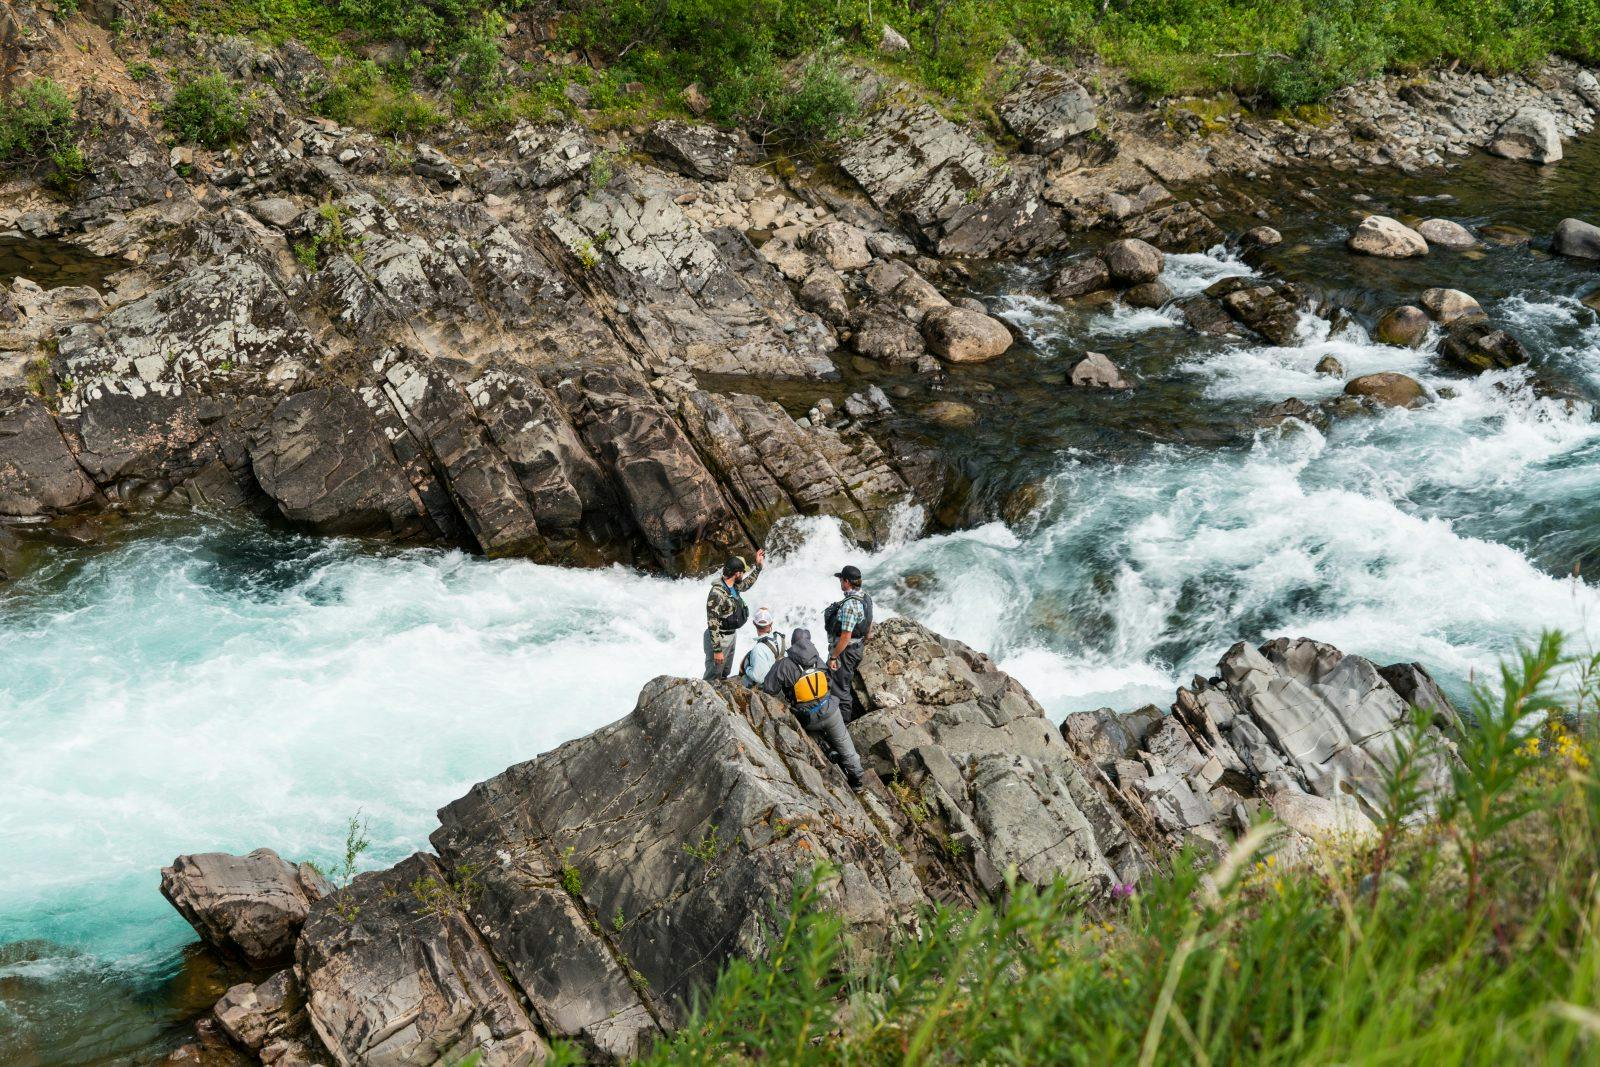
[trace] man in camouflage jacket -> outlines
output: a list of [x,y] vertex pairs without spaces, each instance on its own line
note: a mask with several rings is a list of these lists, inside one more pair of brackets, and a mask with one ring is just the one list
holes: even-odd
[[715,680],[729,677],[733,668],[736,631],[750,616],[741,594],[750,589],[760,575],[765,559],[764,550],[757,550],[754,567],[747,571],[745,560],[738,556],[731,557],[724,565],[721,574],[710,590],[707,601],[707,628],[704,635],[705,669],[703,677],[707,680]]

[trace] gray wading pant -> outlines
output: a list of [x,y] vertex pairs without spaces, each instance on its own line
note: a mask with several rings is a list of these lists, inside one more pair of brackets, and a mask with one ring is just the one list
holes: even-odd
[[852,640],[839,656],[839,667],[835,670],[830,671],[830,689],[837,698],[840,712],[845,723],[853,722],[858,716],[853,688],[853,684],[857,669],[863,656],[864,640]]
[[[730,677],[734,666],[734,649],[736,641],[736,634],[728,634],[724,636],[714,636],[708,626],[703,636],[703,645],[705,660],[704,680],[712,681]],[[719,650],[723,652],[724,658],[721,664],[715,663],[714,654]]]
[[808,734],[817,740],[830,759],[841,767],[852,785],[860,782],[863,771],[862,763],[841,714],[837,701],[832,701],[823,715],[808,722],[802,721]]

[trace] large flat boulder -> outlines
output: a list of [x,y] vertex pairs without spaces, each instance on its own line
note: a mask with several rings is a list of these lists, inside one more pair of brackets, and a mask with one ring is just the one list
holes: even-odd
[[1033,62],[1024,73],[1017,86],[1001,100],[996,110],[1004,124],[1033,152],[1047,154],[1062,148],[1070,138],[1094,129],[1099,125],[1093,100],[1080,84],[1058,69]]
[[1488,145],[1488,151],[1504,158],[1538,164],[1554,163],[1563,158],[1562,139],[1556,118],[1548,109],[1527,105],[1517,111],[1501,125]]
[[419,853],[387,870],[363,874],[314,908],[296,948],[296,963],[304,982],[307,1015],[316,1034],[337,1064],[386,1067],[456,1063],[475,1051],[491,1067],[520,1067],[541,1061],[548,1049],[466,912],[477,893],[467,876],[444,870],[434,857]]
[[242,857],[219,852],[180,856],[161,872],[161,892],[207,943],[227,955],[258,967],[288,961],[295,940],[312,906],[332,889],[309,865],[293,866],[265,847]]

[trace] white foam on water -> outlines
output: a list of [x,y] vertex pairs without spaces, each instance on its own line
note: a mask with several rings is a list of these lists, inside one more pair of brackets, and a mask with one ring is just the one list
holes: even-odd
[[[1184,362],[1180,369],[1206,379],[1205,396],[1219,400],[1248,399],[1275,401],[1291,396],[1312,402],[1340,394],[1347,379],[1382,371],[1394,371],[1422,377],[1432,364],[1434,340],[1419,350],[1374,343],[1360,326],[1353,323],[1336,332],[1328,321],[1306,312],[1300,320],[1296,344],[1281,347],[1263,343],[1237,343]],[[1316,373],[1316,364],[1329,355],[1338,360],[1345,372],[1343,377]]]
[[1219,245],[1204,253],[1167,253],[1161,279],[1178,298],[1200,292],[1221,279],[1229,277],[1251,277],[1256,272],[1225,247]]

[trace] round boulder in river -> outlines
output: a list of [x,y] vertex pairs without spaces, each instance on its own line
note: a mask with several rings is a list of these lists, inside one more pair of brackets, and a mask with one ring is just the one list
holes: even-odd
[[1342,363],[1332,354],[1323,356],[1314,367],[1315,373],[1341,378],[1345,376],[1345,369]]
[[1085,357],[1072,368],[1070,376],[1071,384],[1077,387],[1103,389],[1130,389],[1134,385],[1106,355],[1096,352],[1086,352]]
[[1429,250],[1427,242],[1418,232],[1387,216],[1373,215],[1365,218],[1350,235],[1347,243],[1350,250],[1357,253],[1384,258],[1407,258],[1426,255]]
[[1568,218],[1559,223],[1555,231],[1552,244],[1552,251],[1559,255],[1577,258],[1600,260],[1600,227],[1575,218]]
[[1070,299],[1108,288],[1111,283],[1111,276],[1104,261],[1097,254],[1066,265],[1056,276],[1051,285],[1052,296],[1058,300]]
[[1012,337],[1006,326],[992,317],[964,308],[951,306],[931,308],[922,320],[921,331],[930,350],[948,361],[958,363],[985,362],[1001,356],[1011,345]]
[[1279,231],[1269,226],[1260,226],[1251,229],[1242,234],[1240,238],[1240,244],[1246,248],[1264,248],[1276,246],[1282,242],[1283,238]]
[[1430,288],[1421,295],[1420,302],[1429,314],[1442,325],[1450,326],[1458,322],[1476,321],[1488,318],[1477,300],[1463,291],[1443,288]]
[[1387,311],[1379,320],[1375,329],[1375,336],[1378,341],[1385,344],[1415,348],[1420,347],[1428,335],[1430,321],[1426,311],[1411,305],[1404,305]]
[[1142,240],[1131,238],[1111,242],[1102,249],[1101,256],[1109,271],[1112,281],[1119,286],[1131,286],[1155,280],[1164,268],[1164,254],[1154,246]]
[[1477,240],[1469,230],[1454,221],[1433,217],[1418,224],[1416,230],[1430,246],[1455,251],[1469,250],[1477,245]]
[[1404,374],[1386,371],[1364,375],[1353,379],[1346,384],[1344,391],[1349,396],[1368,399],[1382,406],[1389,407],[1411,408],[1426,401],[1426,391],[1420,383]]
[[1123,300],[1128,306],[1136,308],[1159,308],[1173,298],[1173,292],[1166,284],[1158,280],[1154,280],[1130,287],[1123,295]]

